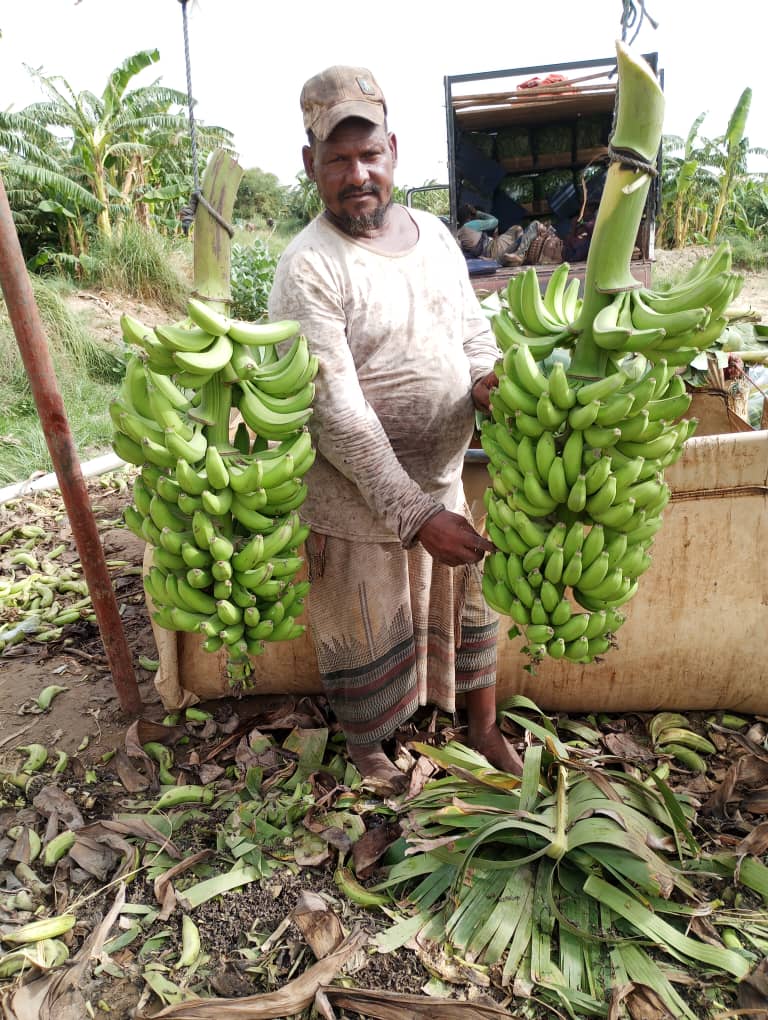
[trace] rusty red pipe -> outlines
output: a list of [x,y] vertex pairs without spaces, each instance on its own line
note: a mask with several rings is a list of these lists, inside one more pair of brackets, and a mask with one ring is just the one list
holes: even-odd
[[124,712],[135,717],[140,713],[142,705],[135,674],[102,546],[47,343],[22,254],[3,182],[0,175],[0,285],[36,405],[88,587],[119,702]]

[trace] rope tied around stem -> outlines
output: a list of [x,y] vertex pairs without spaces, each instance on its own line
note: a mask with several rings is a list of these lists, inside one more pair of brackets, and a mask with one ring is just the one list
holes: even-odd
[[609,159],[609,163],[618,163],[622,166],[648,175],[652,177],[658,177],[658,168],[638,155],[639,154],[629,149],[615,148],[609,143],[608,149]]
[[235,234],[235,228],[224,219],[205,197],[199,188],[192,192],[189,203],[181,208],[179,215],[181,220],[183,233],[187,235],[194,221],[198,204],[202,205],[215,221],[233,238]]
[[179,213],[184,235],[187,236],[194,220],[198,204],[202,205],[211,216],[228,234],[232,238],[235,233],[234,227],[223,218],[202,193],[200,186],[196,127],[194,115],[194,102],[192,89],[191,66],[187,12],[187,0],[178,0],[182,7],[182,15],[188,107],[188,116],[190,133],[193,179],[193,190],[188,204],[182,207]]

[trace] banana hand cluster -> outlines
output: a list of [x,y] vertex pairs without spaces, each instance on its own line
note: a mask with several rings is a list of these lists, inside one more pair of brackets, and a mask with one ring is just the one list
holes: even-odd
[[573,324],[577,321],[582,303],[579,293],[579,280],[568,281],[569,263],[562,263],[553,271],[544,294],[541,294],[535,270],[526,271],[512,278],[506,290],[508,309],[503,308],[494,318],[492,325],[501,349],[505,350],[517,343],[525,343],[536,361],[547,359],[557,347],[568,348],[576,338],[577,330]]
[[[523,632],[529,653],[535,661],[546,655],[586,664],[607,651],[624,617],[620,609],[637,591],[640,576],[651,566],[650,550],[671,494],[663,473],[680,455],[697,422],[684,419],[691,398],[674,367],[695,357],[701,343],[711,343],[710,323],[724,323],[723,312],[740,284],[730,272],[730,252],[725,246],[695,267],[679,287],[664,293],[624,291],[606,307],[632,311],[631,325],[615,326],[623,342],[610,350],[607,375],[590,379],[569,372],[566,351],[585,329],[577,280],[567,284],[569,264],[558,266],[542,296],[533,267],[512,278],[506,290],[506,308],[493,318],[493,328],[503,355],[497,366],[498,386],[491,394],[491,419],[482,424],[481,443],[489,458],[490,487],[485,491],[486,529],[497,550],[485,560],[483,586],[487,604],[514,621],[510,636]],[[597,330],[602,311],[594,317],[594,340],[608,335]]]
[[[166,629],[202,633],[206,652],[226,649],[232,683],[244,684],[250,672],[249,659],[264,650],[263,642],[292,639],[306,629],[297,622],[309,584],[296,579],[303,562],[297,552],[308,533],[297,513],[308,491],[303,478],[316,457],[306,425],[311,415],[317,362],[294,320],[257,324],[231,320],[203,302],[191,298],[184,321],[151,329],[129,315],[121,318],[124,339],[136,350],[128,359],[123,387],[109,408],[114,425],[113,448],[121,458],[140,467],[124,517],[128,528],[153,547],[153,562],[144,580],[157,623]],[[237,406],[243,419],[230,443],[230,409]],[[287,353],[278,358],[276,344],[291,340]]]
[[718,339],[727,324],[726,310],[739,294],[743,284],[743,277],[731,272],[732,257],[729,244],[723,242],[709,258],[700,260],[678,284],[666,290],[652,290],[640,289],[621,292],[595,316],[592,325],[593,338],[598,347],[615,354],[641,353],[653,363],[664,360],[672,367],[687,366],[696,356]]

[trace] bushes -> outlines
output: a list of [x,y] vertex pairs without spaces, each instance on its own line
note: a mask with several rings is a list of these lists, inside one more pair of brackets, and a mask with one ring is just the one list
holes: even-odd
[[[31,277],[34,295],[51,353],[57,379],[79,454],[83,456],[107,447],[111,431],[108,403],[124,370],[123,361],[91,336],[80,317],[69,310],[57,284]],[[0,299],[0,434],[4,438],[0,454],[0,486],[26,477],[36,470],[50,470],[51,464],[28,379],[4,304]]]
[[86,286],[103,286],[150,301],[154,301],[168,308],[183,308],[188,288],[176,266],[176,255],[170,243],[158,233],[134,223],[126,223],[119,232],[94,242],[87,256],[82,255],[80,261],[83,272],[82,283]]
[[277,262],[277,258],[262,241],[257,239],[249,246],[232,244],[231,275],[232,313],[235,317],[251,321],[258,321],[267,315],[267,304]]

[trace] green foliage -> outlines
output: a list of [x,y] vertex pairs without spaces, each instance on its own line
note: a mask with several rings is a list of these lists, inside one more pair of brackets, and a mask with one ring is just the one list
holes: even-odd
[[305,173],[301,172],[296,176],[297,183],[289,192],[287,208],[288,213],[299,221],[301,225],[307,224],[323,210],[323,205],[316,184],[307,177]]
[[259,218],[276,220],[284,214],[288,199],[288,188],[280,184],[276,175],[265,172],[258,168],[252,168],[245,171],[237,193],[233,214],[234,220],[252,223]]
[[232,313],[235,317],[251,321],[257,321],[266,317],[268,299],[274,276],[277,260],[263,241],[257,239],[248,246],[232,244],[231,273]]
[[[79,453],[83,457],[106,448],[112,430],[107,407],[124,370],[120,354],[97,342],[88,332],[81,319],[68,308],[60,282],[31,277],[34,294],[50,349],[59,386]],[[27,377],[4,304],[0,301],[0,434],[4,435],[0,455],[0,485],[26,478],[34,471],[52,469],[47,448]]]
[[768,268],[768,235],[764,232],[759,236],[729,228],[724,231],[722,236],[730,242],[732,249],[733,265],[737,268],[752,271],[764,270]]
[[[179,231],[178,211],[181,198],[188,199],[192,189],[192,163],[185,93],[155,83],[131,88],[135,76],[159,60],[158,50],[145,50],[132,55],[110,74],[101,95],[88,90],[77,94],[63,78],[30,70],[47,98],[16,113],[0,111],[0,169],[11,181],[9,200],[23,239],[25,255],[32,260],[43,247],[77,256],[87,251],[90,234],[107,236],[127,218],[148,225],[153,221],[163,231]],[[196,122],[200,166],[213,147],[231,148],[231,132]]]
[[[450,212],[450,204],[449,191],[447,186],[440,185],[433,179],[426,182],[420,187],[431,189],[417,192],[411,196],[411,204],[413,208],[427,211],[437,216],[448,216]],[[405,205],[409,188],[395,187],[393,195],[393,200]]]
[[95,241],[88,255],[80,259],[85,286],[99,285],[148,300],[155,301],[169,308],[182,308],[188,289],[174,263],[175,258],[173,249],[169,242],[156,232],[142,227],[135,223],[126,223],[122,231]]
[[731,116],[724,135],[711,139],[699,134],[705,114],[695,119],[685,139],[675,136],[664,136],[663,143],[662,207],[657,226],[657,242],[663,248],[679,248],[692,241],[712,244],[716,239],[738,235],[751,239],[765,237],[768,208],[768,184],[764,175],[748,173],[747,156],[754,154],[764,154],[764,150],[750,147],[745,131],[752,90],[744,89]]

